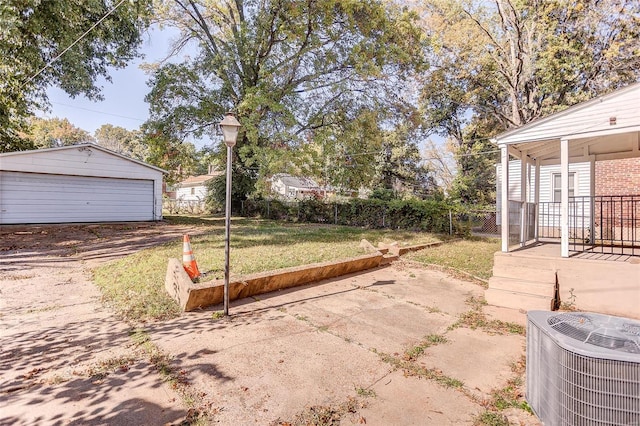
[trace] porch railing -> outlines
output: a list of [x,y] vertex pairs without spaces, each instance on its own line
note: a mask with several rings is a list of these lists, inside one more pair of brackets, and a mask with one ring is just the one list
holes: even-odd
[[[570,250],[576,252],[591,252],[640,256],[640,195],[623,195],[619,196],[597,196],[569,197],[569,238]],[[538,234],[539,238],[561,238],[561,217],[560,203],[545,202],[539,204],[539,215]]]

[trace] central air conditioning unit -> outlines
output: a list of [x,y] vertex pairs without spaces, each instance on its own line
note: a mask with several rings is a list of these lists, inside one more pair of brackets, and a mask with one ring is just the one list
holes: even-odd
[[640,425],[640,321],[593,313],[563,313],[544,311],[528,311],[526,375],[526,397],[529,404],[541,421],[547,426],[560,425]]

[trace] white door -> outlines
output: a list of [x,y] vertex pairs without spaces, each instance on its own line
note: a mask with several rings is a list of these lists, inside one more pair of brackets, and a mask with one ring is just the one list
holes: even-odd
[[4,224],[93,222],[116,221],[141,221],[154,220],[154,180],[141,180],[30,173],[12,172],[0,172],[0,223]]

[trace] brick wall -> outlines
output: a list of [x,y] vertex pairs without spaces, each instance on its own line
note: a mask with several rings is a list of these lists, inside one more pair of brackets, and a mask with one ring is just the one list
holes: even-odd
[[607,195],[640,195],[640,158],[629,158],[629,159],[597,161],[595,165],[595,180],[596,196]]
[[596,196],[605,196],[596,201],[594,208],[596,238],[619,241],[630,241],[635,239],[634,235],[638,235],[640,231],[640,158],[631,158],[619,160],[597,161],[595,175]]

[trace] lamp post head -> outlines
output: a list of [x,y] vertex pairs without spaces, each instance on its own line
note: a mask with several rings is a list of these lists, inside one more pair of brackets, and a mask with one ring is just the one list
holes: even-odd
[[235,117],[232,112],[228,112],[223,120],[219,124],[223,134],[223,138],[226,146],[231,148],[235,146],[239,129],[241,125]]

